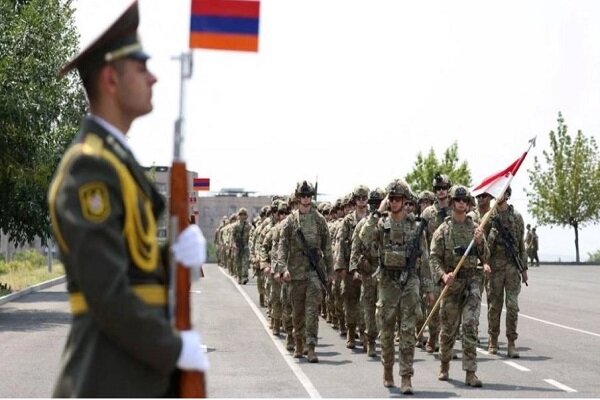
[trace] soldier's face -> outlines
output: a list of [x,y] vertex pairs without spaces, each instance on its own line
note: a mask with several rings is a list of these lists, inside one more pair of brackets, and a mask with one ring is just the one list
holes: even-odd
[[445,200],[448,196],[448,192],[449,188],[446,186],[438,186],[433,189],[435,189],[435,193],[438,200]]
[[404,198],[402,197],[391,197],[389,198],[390,204],[390,211],[395,214],[399,212],[403,209],[404,205]]
[[148,69],[145,61],[129,59],[117,60],[118,65],[115,65],[116,75],[115,73],[116,95],[116,100],[121,111],[132,120],[138,117],[146,114],[152,111],[152,86],[157,82],[156,78]]

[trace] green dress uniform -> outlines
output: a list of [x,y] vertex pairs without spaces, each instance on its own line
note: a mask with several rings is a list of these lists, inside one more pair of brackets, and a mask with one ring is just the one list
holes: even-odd
[[60,374],[53,393],[54,397],[157,397],[175,394],[171,391],[182,341],[169,322],[167,304],[167,267],[156,240],[156,218],[164,210],[164,202],[128,149],[124,148],[115,137],[93,117],[89,116],[84,119],[78,136],[65,154],[52,181],[49,192],[49,204],[54,236],[60,247],[61,259],[65,267],[71,309],[73,320],[61,360]]

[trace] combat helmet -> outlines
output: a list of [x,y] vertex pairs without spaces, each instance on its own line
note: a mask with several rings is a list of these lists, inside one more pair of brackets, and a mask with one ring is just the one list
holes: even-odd
[[354,199],[362,197],[367,198],[368,198],[369,193],[369,189],[367,186],[363,185],[359,185],[354,188],[352,195]]
[[421,192],[418,197],[418,202],[420,202],[424,200],[427,201],[431,202],[433,204],[436,200],[434,193],[430,191],[426,190],[425,190]]
[[371,204],[377,204],[381,202],[385,196],[385,192],[380,188],[379,187],[370,191],[369,194],[368,203]]
[[312,197],[315,193],[314,186],[309,182],[305,180],[302,181],[297,183],[296,189],[295,190],[295,194],[298,198],[302,195],[308,195]]
[[243,215],[247,216],[248,214],[248,212],[246,208],[243,207],[239,209],[237,213],[238,216],[242,216]]
[[435,192],[437,187],[444,187],[449,188],[452,186],[452,182],[447,174],[442,174],[438,172],[435,176],[432,183],[433,189]]
[[449,191],[450,201],[453,201],[454,199],[463,198],[467,201],[467,204],[470,204],[470,198],[472,197],[470,192],[466,186],[460,185],[453,185],[450,189]]
[[403,197],[407,199],[412,199],[412,193],[409,186],[407,182],[402,179],[398,178],[389,183],[386,188],[386,192],[389,197]]

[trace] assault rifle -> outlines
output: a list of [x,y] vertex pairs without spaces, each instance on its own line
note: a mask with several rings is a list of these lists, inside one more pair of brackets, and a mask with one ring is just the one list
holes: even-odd
[[409,274],[415,266],[417,259],[421,256],[422,252],[420,246],[421,238],[425,229],[427,225],[427,220],[423,218],[417,217],[416,219],[419,223],[416,229],[415,234],[411,241],[407,244],[406,253],[406,266],[402,271],[400,277],[400,282],[403,287],[408,280]]
[[[497,216],[492,218],[492,222],[494,227],[496,228],[503,240],[507,254],[512,259],[513,263],[516,267],[522,276],[525,269],[522,264],[521,260],[516,253],[516,248],[515,241],[511,233],[504,228],[499,220]],[[528,286],[527,281],[524,281],[525,285]]]
[[298,227],[297,232],[302,243],[304,247],[303,254],[307,256],[310,264],[317,273],[319,279],[322,285],[326,291],[328,295],[331,295],[331,291],[327,283],[327,278],[325,274],[319,265],[319,260],[320,256],[318,253],[318,249],[314,248],[309,248],[308,244],[304,235],[300,227]]

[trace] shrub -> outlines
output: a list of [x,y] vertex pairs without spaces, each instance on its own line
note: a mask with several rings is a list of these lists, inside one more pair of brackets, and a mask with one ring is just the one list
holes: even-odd
[[592,253],[588,253],[588,262],[599,263],[600,265],[600,249]]
[[25,251],[21,251],[16,253],[13,258],[13,261],[26,261],[30,263],[36,267],[44,265],[46,261],[45,257],[38,252],[34,250],[27,250]]

